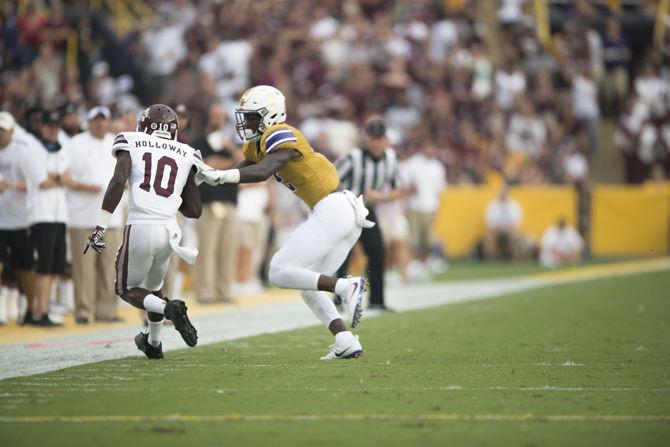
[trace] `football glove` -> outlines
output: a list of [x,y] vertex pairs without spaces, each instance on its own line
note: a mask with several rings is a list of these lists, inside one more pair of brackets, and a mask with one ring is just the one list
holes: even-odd
[[105,229],[99,226],[98,225],[90,236],[89,236],[87,244],[83,251],[84,254],[86,254],[89,248],[93,249],[96,253],[101,254],[104,249],[106,248],[106,244],[104,240]]

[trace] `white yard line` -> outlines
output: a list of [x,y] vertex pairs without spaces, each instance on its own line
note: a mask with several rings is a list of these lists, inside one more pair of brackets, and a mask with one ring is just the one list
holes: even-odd
[[[84,364],[142,354],[137,351],[132,340],[140,328],[125,327],[120,329],[103,329],[94,333],[79,334],[67,337],[53,338],[27,343],[0,346],[0,379],[22,376],[27,376]],[[555,279],[549,277],[535,278],[529,277],[492,280],[420,284],[387,287],[387,304],[400,312],[474,300],[489,299],[512,293],[528,290],[552,284],[586,280],[628,273],[617,270],[609,274],[605,270],[586,275],[577,275],[573,278],[563,275]],[[199,332],[199,346],[267,333],[273,333],[319,325],[318,321],[301,300],[265,304],[254,307],[241,307],[191,319]],[[166,352],[184,348],[183,342],[177,333],[169,326],[162,331],[163,345]],[[664,270],[668,268],[667,263],[658,263],[644,269],[630,272]],[[376,317],[377,312],[365,312],[363,319]]]

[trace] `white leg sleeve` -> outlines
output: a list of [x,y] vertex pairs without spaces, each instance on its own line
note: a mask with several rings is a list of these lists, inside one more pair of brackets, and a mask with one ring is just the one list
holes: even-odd
[[333,302],[327,293],[316,291],[308,291],[304,290],[300,292],[304,301],[310,308],[320,321],[327,327],[328,327],[333,320],[341,318]]
[[288,288],[301,290],[316,291],[318,280],[320,273],[304,268],[292,266],[283,263],[275,256],[271,261],[268,274],[270,282],[281,288]]

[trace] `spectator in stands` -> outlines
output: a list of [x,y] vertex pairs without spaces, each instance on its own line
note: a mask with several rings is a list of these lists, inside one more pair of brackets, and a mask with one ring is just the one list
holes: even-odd
[[497,105],[504,110],[509,110],[513,105],[515,100],[519,95],[523,95],[526,90],[526,75],[514,61],[510,59],[506,59],[503,63],[502,67],[497,70],[494,79],[495,84],[496,100]]
[[[0,114],[0,211],[0,267],[0,275],[3,270],[3,266],[11,266],[18,274],[20,288],[27,298],[27,312],[22,322],[31,324],[33,320],[33,280],[33,250],[30,237],[26,182],[29,174],[26,170],[30,166],[24,161],[30,157],[27,143],[17,138],[14,133],[15,122],[13,116],[3,110]],[[3,301],[0,305],[8,305]]]
[[66,188],[72,181],[69,171],[70,165],[69,158],[58,142],[61,120],[57,111],[44,111],[39,143],[32,150],[30,156],[23,161],[31,166],[24,171],[31,173],[27,179],[28,202],[30,205],[29,218],[32,242],[37,256],[36,261],[35,288],[34,323],[48,327],[58,325],[49,318],[49,303],[52,283],[56,276],[65,274],[66,264],[66,233],[67,211]]
[[[68,229],[70,238],[75,301],[75,319],[77,324],[87,324],[93,320],[107,322],[118,321],[117,310],[117,299],[114,286],[114,273],[115,251],[111,249],[94,258],[94,262],[84,258],[83,252],[90,234],[96,226],[96,217],[102,203],[105,188],[113,174],[116,160],[109,152],[114,138],[108,131],[111,117],[111,113],[107,107],[97,106],[89,110],[86,116],[88,123],[88,130],[73,137],[70,142],[63,148],[70,162],[69,169],[72,178],[68,185],[67,199],[68,209]],[[108,247],[118,247],[121,243],[121,229],[124,223],[123,206],[119,206],[113,215],[105,236]]]
[[519,101],[518,112],[513,114],[510,120],[509,127],[507,134],[507,145],[512,154],[516,154],[524,159],[538,159],[542,154],[546,142],[547,134],[547,130],[544,122],[536,112],[534,104],[529,100],[524,99]]
[[485,248],[487,257],[501,259],[509,261],[513,258],[515,245],[520,235],[519,232],[523,217],[522,209],[520,203],[509,196],[509,191],[507,185],[501,189],[498,196],[487,205],[485,215],[485,219],[487,231],[485,242]]
[[[204,303],[228,302],[232,300],[231,288],[234,280],[236,259],[239,233],[236,211],[237,206],[238,186],[232,186],[223,188],[210,186],[203,183],[200,187],[203,205],[203,212],[196,225],[199,243],[198,267],[195,271],[195,288],[197,301]],[[216,104],[209,108],[207,134],[194,140],[193,147],[200,150],[204,161],[215,169],[228,169],[237,162],[232,137],[225,112],[220,105]]]
[[604,113],[610,116],[618,116],[628,91],[628,63],[630,55],[630,51],[621,30],[621,24],[619,18],[615,17],[610,17],[606,23],[606,29],[603,39],[603,51],[605,74],[601,85],[603,109]]
[[598,140],[596,124],[600,116],[600,111],[597,99],[597,85],[591,74],[587,65],[580,63],[575,73],[568,71],[567,77],[571,81],[572,91],[572,99],[574,115],[579,122],[583,125],[587,132],[589,145],[589,155],[592,156],[598,150]]
[[542,265],[548,268],[555,268],[565,264],[573,264],[580,261],[584,243],[582,238],[576,230],[567,223],[565,218],[561,217],[555,225],[547,229],[542,238],[541,244],[540,261]]

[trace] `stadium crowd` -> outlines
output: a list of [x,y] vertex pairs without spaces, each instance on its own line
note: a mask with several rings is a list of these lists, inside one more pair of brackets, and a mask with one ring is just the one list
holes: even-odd
[[[568,18],[547,46],[537,38],[535,18],[528,12],[529,2],[500,0],[498,12],[499,39],[492,45],[490,23],[484,22],[476,1],[325,0],[321,1],[150,1],[123,3],[132,9],[113,13],[104,2],[72,0],[65,6],[61,0],[30,0],[3,3],[0,12],[0,109],[10,112],[17,124],[47,148],[43,127],[58,127],[58,142],[66,153],[75,150],[77,134],[91,133],[90,122],[102,117],[109,135],[134,129],[142,106],[158,102],[177,107],[181,122],[180,139],[201,150],[212,167],[226,168],[239,159],[238,142],[230,118],[241,93],[253,84],[273,84],[287,96],[289,121],[300,128],[316,149],[335,161],[359,144],[360,127],[369,115],[382,113],[387,123],[390,140],[403,160],[425,151],[442,163],[450,184],[527,184],[572,183],[583,189],[590,179],[590,161],[600,149],[603,117],[618,123],[614,141],[626,159],[626,180],[643,182],[652,171],[661,176],[670,172],[670,74],[667,70],[670,44],[633,55],[617,11],[576,0],[564,11]],[[208,255],[195,285],[197,298],[205,303],[259,291],[259,280],[269,233],[279,242],[304,212],[290,196],[274,186],[215,192],[202,190],[207,224],[186,224],[207,247],[219,247]],[[82,324],[93,318],[115,319],[114,311],[88,309],[76,316]],[[236,253],[243,268],[217,271],[222,254]],[[81,227],[62,215],[58,219],[72,230]],[[62,184],[66,198],[76,188]],[[426,260],[425,240],[417,257]]]

